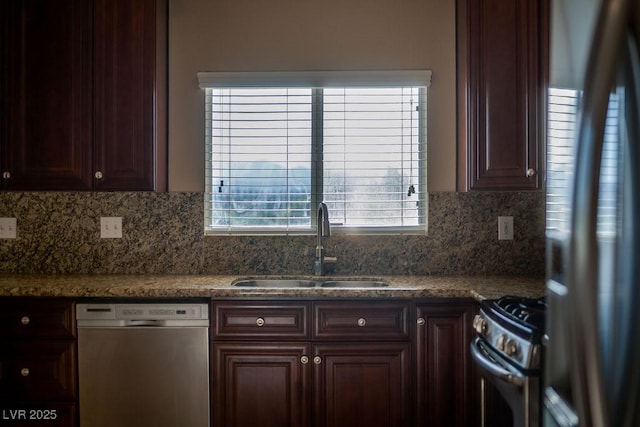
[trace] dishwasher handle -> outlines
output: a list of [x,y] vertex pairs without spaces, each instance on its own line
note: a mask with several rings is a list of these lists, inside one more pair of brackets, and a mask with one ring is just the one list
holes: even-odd
[[130,319],[124,321],[124,327],[160,327],[167,326],[165,320],[149,319]]

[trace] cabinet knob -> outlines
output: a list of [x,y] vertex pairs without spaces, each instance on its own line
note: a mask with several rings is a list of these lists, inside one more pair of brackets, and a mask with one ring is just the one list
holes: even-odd
[[366,319],[364,318],[359,318],[357,321],[358,326],[362,327],[366,325]]
[[265,323],[264,319],[260,317],[256,319],[256,324],[258,327],[262,327]]
[[27,377],[30,373],[30,370],[27,368],[22,368],[20,372],[23,377]]
[[530,169],[527,169],[526,174],[527,177],[532,177],[536,175],[536,170],[532,168],[528,168]]
[[424,318],[421,317],[417,319],[417,324],[421,326],[425,324],[426,322]]
[[304,355],[302,357],[301,355],[300,362],[303,364],[308,364],[309,360],[308,356]]
[[11,172],[7,171],[4,171],[2,175],[3,179],[10,179],[11,177]]
[[319,365],[322,363],[322,360],[320,356],[315,356],[313,360],[314,364]]
[[100,171],[96,171],[94,176],[95,176],[96,179],[102,179],[103,177],[103,173]]
[[23,316],[20,320],[21,324],[24,325],[28,325],[30,322],[30,318],[27,316]]

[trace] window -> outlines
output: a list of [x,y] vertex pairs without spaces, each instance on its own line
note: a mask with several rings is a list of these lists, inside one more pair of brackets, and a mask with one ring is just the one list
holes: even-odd
[[390,82],[389,74],[357,73],[357,82],[343,77],[319,84],[305,73],[287,76],[277,72],[276,78],[256,79],[255,75],[231,75],[232,83],[220,76],[227,73],[200,73],[200,82],[205,90],[205,132],[206,146],[205,231],[229,233],[272,233],[277,234],[308,233],[315,230],[316,206],[323,201],[328,205],[331,225],[349,231],[382,233],[421,232],[426,228],[425,154],[426,150],[426,89],[430,73],[420,74],[423,84],[416,84],[415,78]]

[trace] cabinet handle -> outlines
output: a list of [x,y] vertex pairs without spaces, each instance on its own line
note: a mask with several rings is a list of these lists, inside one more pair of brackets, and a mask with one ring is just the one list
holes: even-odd
[[3,179],[10,179],[11,177],[11,172],[7,171],[4,171],[2,175]]
[[300,362],[303,364],[308,364],[309,360],[308,356],[304,355],[302,357],[301,355]]
[[103,173],[100,171],[96,171],[94,176],[95,176],[96,179],[102,179],[103,177]]
[[417,319],[417,324],[420,326],[424,325],[426,322],[424,318],[421,317]]
[[366,319],[364,318],[359,318],[357,321],[358,326],[362,327],[366,325]]
[[256,319],[256,324],[258,327],[262,327],[265,323],[264,319],[260,317]]
[[27,325],[30,323],[30,318],[27,316],[23,316],[20,320],[21,324],[26,326]]
[[527,169],[526,174],[527,177],[532,177],[536,175],[536,170],[532,168],[528,168],[530,169]]
[[320,356],[315,356],[313,360],[314,364],[319,365],[322,363],[322,360]]
[[27,368],[22,368],[20,372],[23,377],[27,377],[30,373],[30,370]]

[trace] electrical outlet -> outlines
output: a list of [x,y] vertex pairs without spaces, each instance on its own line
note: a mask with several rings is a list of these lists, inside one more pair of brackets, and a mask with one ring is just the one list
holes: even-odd
[[100,232],[101,238],[122,238],[122,217],[100,217]]
[[6,218],[0,218],[0,239],[15,239],[17,234],[17,222],[16,218],[10,218],[4,217]]
[[513,221],[513,216],[498,216],[498,240],[513,240],[514,236]]

